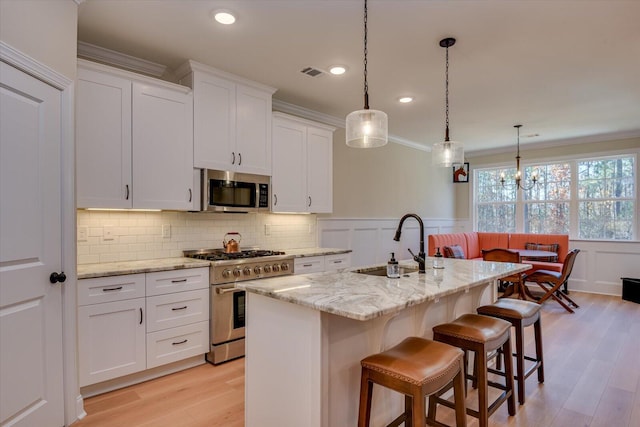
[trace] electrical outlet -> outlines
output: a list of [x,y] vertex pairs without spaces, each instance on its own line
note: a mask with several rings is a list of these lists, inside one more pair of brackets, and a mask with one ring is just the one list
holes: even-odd
[[270,236],[271,234],[271,224],[265,224],[264,228],[264,232],[265,236]]
[[77,241],[80,242],[84,242],[88,241],[88,227],[86,226],[78,226],[77,231]]
[[171,225],[169,224],[166,224],[162,225],[162,237],[165,238],[170,238],[171,236]]
[[103,227],[103,240],[107,241],[110,240],[114,240],[114,227],[111,225],[107,225]]

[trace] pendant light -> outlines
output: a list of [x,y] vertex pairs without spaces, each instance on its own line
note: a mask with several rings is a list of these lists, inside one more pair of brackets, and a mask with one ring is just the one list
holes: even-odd
[[[516,163],[516,170],[515,177],[516,189],[530,190],[536,185],[538,180],[536,171],[532,172],[531,185],[527,186],[521,183],[522,179],[522,172],[520,168],[520,158],[521,160],[519,149],[519,136],[521,124],[515,125],[514,126],[517,130],[517,140]],[[505,182],[505,175],[503,171],[500,176],[500,182],[504,188]]]
[[456,38],[446,38],[439,42],[440,46],[446,48],[446,77],[445,81],[446,87],[445,95],[446,103],[446,108],[445,115],[446,119],[445,141],[433,144],[432,149],[432,166],[450,167],[455,164],[460,164],[464,163],[464,150],[461,142],[450,141],[449,134],[449,56],[448,49],[455,44]]
[[388,121],[387,114],[381,111],[369,109],[367,74],[367,0],[364,3],[364,109],[351,112],[346,118],[346,144],[351,147],[360,148],[370,148],[383,146],[387,144],[388,138]]

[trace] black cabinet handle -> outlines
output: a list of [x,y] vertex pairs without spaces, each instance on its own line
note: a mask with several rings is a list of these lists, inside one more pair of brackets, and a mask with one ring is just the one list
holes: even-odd
[[108,288],[102,288],[103,292],[117,291],[123,289],[123,286],[118,286],[120,287]]
[[273,195],[274,199],[274,206],[276,206],[278,202],[277,195],[275,194]]
[[239,159],[239,161],[238,165],[241,165],[242,163],[242,158],[241,153],[238,153]]
[[182,279],[172,280],[171,283],[178,283],[185,282],[187,281],[186,277],[185,279]]
[[308,207],[311,207],[312,201],[312,200],[311,196],[308,196]]
[[178,345],[183,344],[189,341],[186,339],[182,340],[184,341],[174,342],[173,341],[172,345]]
[[184,307],[180,307],[172,308],[172,311],[176,311],[183,310],[187,309],[187,306],[182,306]]
[[189,200],[187,201],[192,202],[192,189],[190,188],[188,189],[189,195]]
[[125,199],[128,200],[129,198],[130,193],[129,189],[129,185],[127,183],[126,188],[126,194]]
[[139,308],[140,314],[140,319],[139,324],[142,325],[143,321],[143,309],[141,308]]
[[235,152],[232,152],[232,164],[235,164]]
[[58,272],[52,272],[49,277],[50,283],[54,284],[59,282],[63,284],[66,280],[66,276],[64,272],[56,273]]

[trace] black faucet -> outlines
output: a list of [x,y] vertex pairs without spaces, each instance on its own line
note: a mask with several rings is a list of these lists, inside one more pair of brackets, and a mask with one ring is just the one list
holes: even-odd
[[403,216],[400,221],[395,234],[394,241],[399,241],[401,236],[401,230],[404,222],[408,217],[412,217],[416,219],[419,223],[420,229],[420,249],[418,255],[415,255],[409,248],[408,251],[412,254],[413,258],[419,265],[419,273],[425,273],[425,259],[426,257],[424,245],[424,225],[422,219],[416,214],[410,213]]

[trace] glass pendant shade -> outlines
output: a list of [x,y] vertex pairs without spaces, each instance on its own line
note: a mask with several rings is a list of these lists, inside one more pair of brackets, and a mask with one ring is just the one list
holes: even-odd
[[453,141],[443,141],[432,145],[432,165],[442,167],[450,167],[456,164],[464,164],[464,151],[462,143]]
[[360,148],[372,148],[386,145],[388,140],[388,121],[387,114],[381,111],[368,109],[353,111],[346,118],[346,143],[349,147]]

